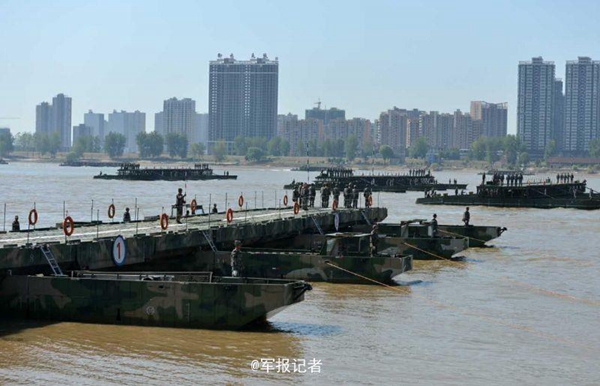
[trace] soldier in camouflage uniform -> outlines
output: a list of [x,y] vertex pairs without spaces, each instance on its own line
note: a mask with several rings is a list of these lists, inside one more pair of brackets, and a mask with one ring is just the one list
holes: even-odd
[[359,195],[359,191],[356,185],[353,185],[352,193],[352,208],[358,208]]
[[338,186],[336,184],[333,189],[333,197],[334,201],[336,201],[339,205],[340,190]]
[[242,274],[243,264],[242,260],[241,241],[236,239],[234,243],[235,246],[231,254],[232,277],[240,277]]
[[322,208],[327,208],[329,205],[329,200],[331,193],[328,184],[325,184],[321,189]]

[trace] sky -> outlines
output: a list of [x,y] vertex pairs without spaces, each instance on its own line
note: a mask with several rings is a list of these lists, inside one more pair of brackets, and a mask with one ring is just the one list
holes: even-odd
[[279,114],[293,113],[301,116],[320,99],[324,106],[345,109],[347,117],[377,118],[381,112],[394,107],[449,112],[459,109],[469,111],[470,101],[509,102],[509,133],[516,133],[517,63],[538,55],[557,64],[557,77],[564,78],[565,62],[584,55],[600,60],[600,1],[470,1],[375,1],[262,1],[96,1],[56,1],[0,0],[0,127],[10,127],[13,133],[35,130],[35,106],[59,93],[72,97],[72,125],[82,124],[84,112],[141,111],[146,113],[147,131],[153,130],[155,113],[162,110],[163,100],[173,97],[195,99],[198,113],[208,112],[208,63],[220,53],[247,60],[253,54],[279,58]]

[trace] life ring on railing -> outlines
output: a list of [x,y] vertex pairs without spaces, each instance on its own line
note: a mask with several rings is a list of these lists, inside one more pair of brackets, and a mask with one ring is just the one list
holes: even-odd
[[160,218],[160,225],[162,230],[166,230],[168,228],[168,224],[169,220],[168,215],[165,213],[163,213]]
[[226,212],[226,217],[227,223],[231,223],[233,220],[233,211],[230,207]]
[[67,216],[63,221],[62,225],[63,231],[63,233],[67,236],[71,236],[73,233],[75,228],[74,224],[74,220],[69,216]]
[[30,225],[36,225],[36,224],[38,220],[38,213],[36,209],[34,207],[29,213],[28,220]]
[[194,213],[197,207],[197,203],[196,199],[192,199],[192,201],[190,203],[190,208],[192,213]]
[[115,217],[116,209],[114,204],[110,204],[108,208],[108,216],[111,220],[112,219]]
[[371,195],[369,195],[367,201],[369,209],[371,206],[372,208],[373,203],[373,199]]
[[294,205],[293,210],[294,214],[297,215],[299,213],[300,209],[300,205],[296,202]]
[[286,206],[288,205],[288,198],[287,193],[285,196],[284,194],[283,201],[283,205]]
[[332,206],[332,210],[334,211],[337,210],[338,206],[338,200],[333,200]]
[[242,207],[243,209],[244,201],[243,195],[240,195],[238,199],[238,205],[241,209]]

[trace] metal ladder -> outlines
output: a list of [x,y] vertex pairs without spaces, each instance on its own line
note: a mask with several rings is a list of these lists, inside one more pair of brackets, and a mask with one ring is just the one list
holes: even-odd
[[216,246],[213,241],[211,236],[208,233],[208,231],[202,231],[202,233],[207,241],[213,252],[217,252],[218,251]]
[[51,250],[46,246],[41,246],[40,249],[42,253],[46,259],[51,268],[52,271],[54,275],[59,276],[64,276],[64,275],[53,254]]
[[371,225],[371,222],[370,221],[366,215],[365,211],[363,210],[361,210],[361,214],[364,219],[368,225]]
[[323,235],[324,233],[320,225],[316,219],[315,217],[311,217],[312,220],[320,234]]

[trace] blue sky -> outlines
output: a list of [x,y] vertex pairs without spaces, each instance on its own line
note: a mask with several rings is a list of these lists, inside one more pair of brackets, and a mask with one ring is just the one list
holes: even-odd
[[73,125],[81,123],[85,111],[139,110],[147,113],[147,131],[153,128],[154,113],[162,110],[162,100],[172,97],[196,99],[198,112],[206,112],[208,100],[208,62],[220,53],[242,59],[265,52],[280,59],[279,112],[301,114],[320,98],[326,106],[346,109],[348,117],[377,118],[380,112],[394,106],[451,112],[458,108],[468,112],[470,100],[509,102],[509,132],[516,132],[517,62],[540,55],[557,63],[557,75],[564,78],[564,61],[587,55],[600,60],[600,1],[300,1],[294,2],[253,0],[236,2],[164,1],[0,1],[0,117],[21,117],[17,120],[0,120],[0,127],[9,126],[14,131],[33,131],[35,126],[35,105],[61,92],[73,97]]

